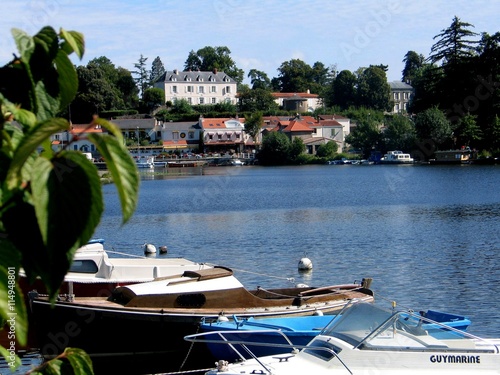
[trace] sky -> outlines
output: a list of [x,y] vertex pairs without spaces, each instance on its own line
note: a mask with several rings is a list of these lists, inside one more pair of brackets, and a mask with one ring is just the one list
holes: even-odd
[[159,56],[166,70],[182,69],[190,51],[196,51],[207,46],[226,46],[231,51],[230,55],[238,68],[243,69],[246,77],[251,68],[265,72],[270,79],[279,75],[278,69],[283,62],[299,59],[310,65],[319,62],[338,71],[347,70],[355,72],[358,68],[381,64],[388,65],[388,81],[401,80],[404,55],[411,50],[428,57],[436,35],[451,24],[454,16],[475,26],[472,30],[478,33],[486,32],[490,34],[500,31],[500,2],[496,0],[427,0],[413,1],[391,0],[246,0],[119,0],[0,0],[0,66],[6,64],[17,51],[10,30],[17,27],[32,35],[48,24],[55,29],[75,30],[84,34],[86,46],[83,59],[72,58],[75,65],[85,65],[94,58],[105,56],[117,67],[133,70],[141,55],[147,58],[146,66],[149,70],[154,59]]

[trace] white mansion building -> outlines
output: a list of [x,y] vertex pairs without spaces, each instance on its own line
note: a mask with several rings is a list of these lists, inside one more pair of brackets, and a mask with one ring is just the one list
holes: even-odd
[[189,104],[194,105],[215,104],[224,102],[228,102],[232,104],[237,104],[236,98],[237,92],[237,85],[236,81],[223,72],[220,72],[215,69],[212,71],[182,71],[175,70],[166,72],[154,83],[154,87],[164,90],[165,94],[165,101],[175,102],[177,100],[185,99]]

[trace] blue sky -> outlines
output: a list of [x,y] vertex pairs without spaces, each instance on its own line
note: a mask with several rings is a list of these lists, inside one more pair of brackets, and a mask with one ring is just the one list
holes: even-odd
[[89,0],[85,1],[65,0],[1,0],[0,5],[0,66],[9,61],[16,50],[10,32],[12,27],[20,28],[32,35],[45,25],[83,32],[86,42],[86,52],[82,61],[74,60],[76,65],[83,65],[93,58],[106,56],[116,65],[132,71],[141,54],[147,58],[148,69],[158,55],[167,70],[182,69],[189,52],[208,46],[227,46],[231,51],[231,55],[237,66],[245,71],[245,77],[251,68],[263,71],[271,78],[278,76],[278,68],[283,62],[298,58],[312,66],[317,60],[328,66],[335,66],[338,71],[346,69],[352,71],[374,64],[388,64],[388,81],[400,80],[404,55],[411,49],[427,57],[434,42],[433,37],[450,25],[454,16],[475,26],[474,31],[493,33],[500,31],[500,1],[430,0],[413,1],[391,0],[283,0],[279,1],[249,0],[145,0],[141,1],[123,0]]

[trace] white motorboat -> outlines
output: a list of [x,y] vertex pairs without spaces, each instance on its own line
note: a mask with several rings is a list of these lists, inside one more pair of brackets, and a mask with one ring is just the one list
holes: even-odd
[[155,158],[152,156],[139,156],[136,160],[136,164],[137,168],[142,168],[153,169],[155,166]]
[[[213,265],[195,262],[182,258],[160,258],[136,256],[104,249],[104,239],[94,239],[76,251],[71,267],[66,276],[63,284],[60,289],[60,293],[76,294],[80,296],[109,296],[114,289],[119,286],[152,281],[157,278],[170,276],[189,271],[196,271],[213,268]],[[20,271],[20,282],[25,293],[34,289],[41,293],[45,292],[43,284],[37,280],[34,285],[28,285],[24,272]],[[107,253],[119,255],[121,257],[109,257]]]
[[383,164],[412,164],[414,163],[414,159],[412,158],[410,154],[404,153],[401,151],[390,151],[386,154],[385,154],[383,158],[381,158],[380,163]]
[[[245,360],[241,355],[242,362],[230,364],[224,361],[218,361],[216,369],[208,371],[207,375],[223,374],[228,375],[254,374],[293,375],[313,374],[317,375],[344,374],[378,374],[391,375],[436,374],[443,375],[500,374],[500,339],[483,339],[445,325],[440,326],[446,334],[434,335],[421,328],[425,323],[441,325],[410,311],[386,310],[376,305],[359,302],[347,307],[324,330],[304,347],[289,346],[289,353]],[[185,340],[198,342],[221,343],[221,338],[211,339],[206,334],[188,335]],[[246,345],[245,341],[241,340],[237,342],[229,340],[225,343],[235,348],[235,344]],[[219,331],[216,335],[225,335]],[[254,346],[256,342],[247,342]]]

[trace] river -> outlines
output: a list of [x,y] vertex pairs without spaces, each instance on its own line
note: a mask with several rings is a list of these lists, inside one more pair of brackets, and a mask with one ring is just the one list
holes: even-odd
[[[168,256],[183,257],[196,261],[214,263],[232,268],[239,279],[248,287],[277,287],[300,283],[316,286],[347,283],[367,277],[372,277],[376,301],[389,307],[389,301],[417,310],[435,309],[466,315],[472,320],[470,333],[487,337],[500,337],[500,324],[497,316],[500,303],[499,223],[500,219],[500,166],[475,166],[320,165],[270,168],[254,166],[205,168],[202,173],[179,176],[142,172],[139,203],[136,212],[129,222],[122,226],[119,202],[114,184],[103,186],[106,210],[94,237],[105,239],[108,249],[142,256],[142,243],[168,246]],[[311,259],[314,268],[308,272],[299,272],[297,265],[302,256]]]

